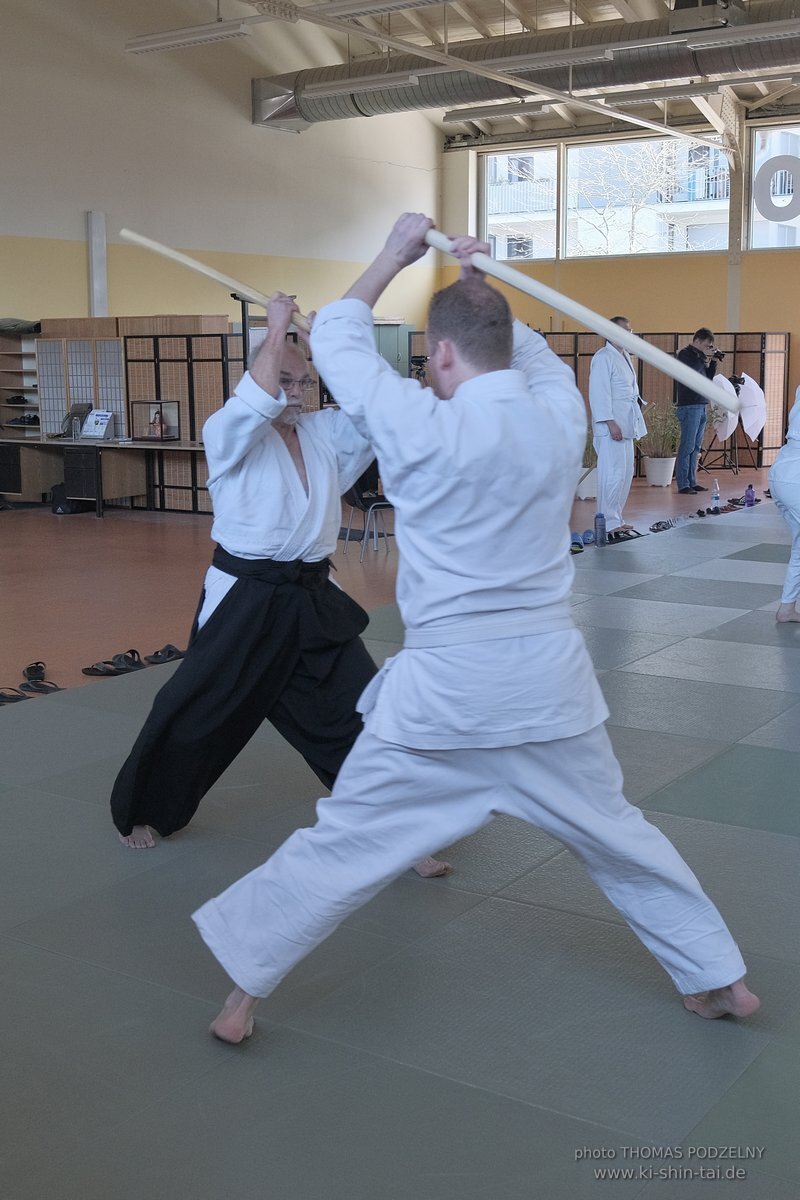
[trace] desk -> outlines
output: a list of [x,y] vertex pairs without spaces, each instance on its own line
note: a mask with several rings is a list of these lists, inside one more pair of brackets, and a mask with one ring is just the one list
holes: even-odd
[[133,443],[120,445],[115,443],[17,437],[0,439],[0,493],[19,500],[42,501],[43,497],[54,485],[63,480],[68,498],[95,501],[97,517],[102,517],[104,501],[148,494],[148,447]]

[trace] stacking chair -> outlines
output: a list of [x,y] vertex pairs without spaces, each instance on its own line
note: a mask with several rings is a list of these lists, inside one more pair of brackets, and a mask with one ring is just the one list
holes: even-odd
[[393,508],[392,504],[384,498],[378,495],[378,476],[377,463],[375,461],[345,494],[345,500],[350,506],[350,513],[344,539],[343,556],[347,554],[347,547],[352,534],[353,517],[356,510],[363,513],[363,530],[361,534],[361,546],[360,561],[363,562],[365,551],[370,538],[373,537],[374,547],[377,552],[379,536],[383,536],[387,556],[389,552],[389,541],[382,510]]

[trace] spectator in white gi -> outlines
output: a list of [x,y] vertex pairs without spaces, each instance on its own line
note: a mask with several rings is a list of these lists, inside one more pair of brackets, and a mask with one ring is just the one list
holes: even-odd
[[384,248],[342,300],[321,309],[310,334],[314,358],[334,396],[378,454],[386,496],[394,503],[399,560],[397,595],[406,630],[404,648],[384,665],[359,702],[366,723],[312,829],[299,830],[266,862],[193,914],[201,935],[236,985],[210,1029],[220,1039],[237,1043],[252,1033],[254,1008],[299,961],[353,912],[425,853],[471,834],[504,812],[538,825],[569,847],[671,977],[689,1009],[705,1017],[746,1016],[760,1005],[745,984],[743,958],[719,914],[673,846],[622,794],[622,776],[603,724],[608,714],[583,638],[571,619],[569,596],[574,573],[568,550],[572,490],[587,434],[585,407],[571,372],[533,331],[513,321],[504,297],[474,274],[468,255],[489,248],[469,237],[455,239],[464,277],[433,297],[426,326],[430,388],[396,374],[375,348],[372,307],[400,270],[424,256],[430,218],[408,213],[397,222]]
[[[613,540],[627,540],[640,534],[623,518],[624,507],[629,494],[634,472],[634,441],[644,436],[647,431],[640,407],[640,398],[636,372],[627,350],[609,341],[592,356],[589,378],[589,397],[593,426],[593,442],[597,457],[597,509],[604,514],[609,538]],[[630,332],[631,324],[626,316],[611,317],[613,323]]]
[[781,623],[800,621],[796,606],[800,593],[800,387],[797,388],[793,407],[790,413],[786,440],[769,472],[769,484],[771,495],[788,526],[792,535],[792,546],[780,603],[776,615],[776,620]]

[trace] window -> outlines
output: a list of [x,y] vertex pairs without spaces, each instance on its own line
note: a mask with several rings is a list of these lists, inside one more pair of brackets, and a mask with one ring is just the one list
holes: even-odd
[[518,154],[492,154],[486,156],[485,189],[486,238],[495,248],[495,256],[499,259],[530,260],[555,258],[557,218],[556,207],[557,155],[555,147]]
[[650,138],[627,142],[596,143],[567,146],[565,257],[667,253],[726,249],[730,187],[727,161],[722,151],[708,146],[695,146],[674,138]]
[[755,130],[752,156],[750,248],[758,248],[800,245],[800,124],[785,126],[776,126]]

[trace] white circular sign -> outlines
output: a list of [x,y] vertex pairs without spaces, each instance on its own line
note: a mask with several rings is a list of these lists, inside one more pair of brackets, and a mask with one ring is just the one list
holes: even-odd
[[[780,155],[769,159],[759,168],[754,180],[754,203],[759,213],[767,220],[773,222],[788,222],[800,216],[800,158],[790,155]],[[776,174],[783,171],[787,173],[799,182],[794,189],[794,194],[788,198],[788,203],[782,205],[776,204],[771,192],[772,182]]]

